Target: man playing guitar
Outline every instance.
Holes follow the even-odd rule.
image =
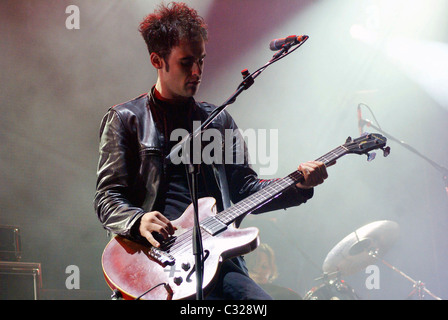
[[[95,210],[103,226],[121,239],[142,245],[138,252],[145,251],[144,247],[153,248],[147,254],[155,259],[162,274],[168,274],[168,267],[175,262],[168,259],[160,259],[161,251],[154,251],[160,248],[182,228],[181,223],[176,224],[191,202],[186,171],[183,164],[174,165],[165,159],[177,141],[171,141],[170,137],[173,130],[181,128],[191,132],[193,121],[204,121],[215,108],[212,104],[195,102],[194,97],[201,83],[206,53],[207,29],[203,20],[196,11],[180,3],[172,3],[167,6],[161,6],[141,22],[140,31],[147,45],[151,63],[157,72],[157,81],[148,94],[144,94],[132,100],[110,108],[102,120],[100,132],[100,155],[97,174],[97,185],[95,197]],[[219,212],[229,207],[229,202],[237,203],[274,183],[277,179],[261,180],[249,165],[244,140],[236,134],[232,147],[236,159],[242,151],[242,162],[238,163],[200,165],[198,192],[200,198],[212,197],[216,202],[209,206]],[[206,282],[208,299],[272,299],[249,276],[242,257],[237,255],[219,263],[219,269],[210,284]],[[314,188],[327,178],[326,166],[320,161],[310,161],[300,164],[298,170],[304,178],[284,190],[269,203],[250,212],[259,213],[300,205],[312,197]],[[213,127],[221,132],[228,130],[237,130],[236,124],[226,111],[213,121]],[[185,284],[188,278],[184,275],[169,285],[172,290]],[[191,273],[192,265],[184,262],[181,267]],[[115,280],[106,275],[109,284],[116,287]],[[131,298],[137,296],[125,290]],[[214,252],[210,248],[210,261]]]

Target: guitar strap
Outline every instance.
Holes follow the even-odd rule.
[[[214,165],[217,171],[217,174],[215,174],[216,179],[218,185],[221,192],[222,201],[224,210],[228,209],[231,205],[230,199],[229,190],[226,174],[224,164],[216,164]]]

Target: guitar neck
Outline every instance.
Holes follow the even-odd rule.
[[[297,170],[283,178],[274,180],[271,184],[259,191],[253,194],[229,208],[217,214],[215,217],[225,224],[228,225],[238,218],[254,211],[280,195],[287,189],[304,180],[301,172]],[[347,149],[343,146],[339,146],[316,160],[322,162],[327,166],[335,162],[339,158],[347,153]]]

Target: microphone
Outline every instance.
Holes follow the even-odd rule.
[[[363,130],[364,126],[370,127],[371,123],[371,121],[367,119],[362,119],[361,106],[363,104],[359,104],[357,108],[358,120],[358,126],[359,132],[361,136],[364,134]]]
[[[358,105],[357,109],[358,121],[358,125],[359,133],[361,136],[363,132],[364,121],[363,123],[361,109],[360,105]]]
[[[270,50],[275,51],[282,49],[284,45],[291,43],[294,45],[299,43],[309,38],[305,35],[298,36],[294,35],[292,35],[285,38],[275,39],[270,42],[269,46]]]

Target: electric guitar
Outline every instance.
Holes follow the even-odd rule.
[[[102,256],[102,264],[105,280],[111,289],[119,292],[124,299],[167,300],[178,300],[192,298],[196,293],[195,257],[193,253],[193,240],[194,208],[191,204],[180,217],[171,222],[177,229],[174,235],[163,241],[159,248],[131,241],[120,236],[116,236],[107,244]],[[203,252],[203,291],[205,295],[213,288],[213,284],[223,260],[248,253],[254,250],[259,245],[258,229],[254,227],[239,229],[234,226],[232,222],[252,212],[273,199],[287,189],[302,181],[304,177],[300,171],[296,171],[285,177],[276,181],[222,212],[216,213],[215,199],[210,197],[198,199],[199,220],[202,238]],[[349,137],[344,144],[317,159],[327,166],[334,164],[336,160],[347,154],[366,154],[370,161],[373,157],[372,150],[382,149],[385,157],[389,154],[390,148],[386,146],[386,138],[378,134],[367,134],[354,140]]]

